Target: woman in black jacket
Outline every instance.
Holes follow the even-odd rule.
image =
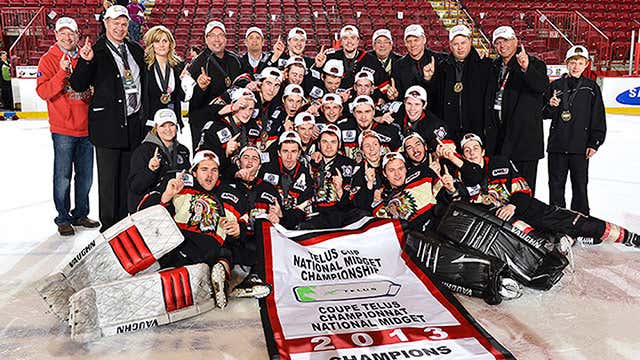
[[[185,101],[185,94],[182,88],[181,74],[186,64],[176,55],[175,49],[176,45],[174,37],[166,27],[159,25],[151,28],[144,34],[145,52],[144,56],[146,75],[146,82],[142,99],[145,112],[145,119],[148,131],[153,125],[153,116],[160,109],[168,108],[174,111],[180,128],[184,127],[181,114],[181,101]]]
[[[190,154],[188,148],[177,141],[177,119],[174,112],[170,109],[159,109],[154,116],[153,126],[141,144],[134,152],[132,156],[128,181],[128,206],[130,214],[136,212],[139,204],[145,194],[150,192],[167,177],[174,177],[176,173],[190,169]]]

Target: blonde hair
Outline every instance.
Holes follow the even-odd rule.
[[[167,36],[170,46],[168,57],[169,66],[174,67],[180,63],[181,59],[177,55],[175,51],[176,46],[175,39],[169,29],[162,25],[158,25],[149,29],[144,35],[143,40],[145,44],[144,58],[149,70],[155,61],[155,53],[153,47],[153,43],[159,40],[163,34]]]

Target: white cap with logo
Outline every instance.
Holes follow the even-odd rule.
[[[304,40],[308,39],[307,38],[307,35],[305,30],[299,27],[294,27],[288,32],[288,36],[287,39],[296,38],[300,38]]]
[[[294,127],[298,128],[297,127],[304,124],[308,124],[315,125],[315,116],[308,112],[303,111],[297,114],[294,119]]]
[[[251,90],[244,88],[236,88],[231,94],[231,99],[232,103],[236,102],[241,98],[245,96],[250,96],[254,102],[255,103],[256,102],[256,98],[254,94]]]
[[[211,31],[216,28],[220,28],[226,36],[226,30],[225,26],[222,22],[218,21],[211,21],[206,25],[205,32],[205,36]]]
[[[372,84],[374,84],[374,79],[373,75],[370,71],[364,70],[360,70],[355,76],[354,80],[354,84],[358,82],[359,80],[364,79],[368,80]]]
[[[515,39],[517,37],[513,28],[509,26],[500,26],[494,30],[492,43],[495,43],[497,39],[502,38],[509,40],[511,39]]]
[[[366,95],[360,95],[355,98],[350,104],[350,110],[353,112],[356,107],[364,104],[365,105],[369,105],[373,109],[375,109],[375,105],[371,97],[370,97]]]
[[[303,88],[299,85],[295,84],[288,84],[285,88],[282,97],[283,99],[291,95],[295,95],[303,98],[304,100],[304,92]]]
[[[261,71],[260,76],[260,80],[262,80],[268,78],[272,78],[278,81],[278,82],[282,82],[283,78],[283,74],[282,73],[278,68],[274,67],[266,67]]]
[[[307,68],[306,63],[302,57],[300,56],[291,56],[286,60],[284,68],[286,69],[293,65],[298,65],[302,66],[306,71]]]
[[[155,113],[153,122],[154,126],[160,126],[167,122],[172,122],[175,126],[177,123],[177,118],[174,111],[172,109],[164,108],[166,109],[161,109],[159,110]]]
[[[426,35],[422,26],[418,24],[411,24],[405,28],[404,35],[404,40],[405,40],[410,36],[420,37],[424,37]]]
[[[469,28],[466,26],[461,24],[453,27],[449,30],[449,41],[452,41],[455,37],[460,35],[469,38],[471,37],[471,32]]]
[[[413,98],[422,101],[425,106],[427,102],[427,95],[426,91],[423,87],[418,85],[415,85],[408,88],[405,93],[404,98]]]
[[[57,32],[64,28],[68,28],[74,32],[78,32],[78,28],[77,24],[75,20],[69,17],[60,17],[56,22],[55,27],[55,31]]]
[[[386,167],[387,163],[391,161],[396,159],[400,160],[404,163],[406,163],[406,161],[402,154],[398,152],[390,152],[386,154],[385,154],[382,160],[382,166],[383,170]]]
[[[372,43],[374,43],[378,37],[382,36],[387,38],[391,41],[393,41],[391,32],[387,29],[377,29],[373,34],[372,39]]]
[[[338,77],[343,77],[344,73],[344,67],[343,62],[337,59],[330,59],[328,60],[327,60],[323,68],[323,72],[326,74]]]
[[[343,105],[341,97],[339,95],[332,93],[328,93],[323,96],[322,101],[322,105],[328,104],[330,103],[334,103],[341,106]]]
[[[192,161],[192,165],[190,170],[192,171],[196,168],[199,163],[205,160],[211,160],[215,162],[219,167],[220,163],[219,157],[212,151],[210,150],[201,150],[195,153]]]
[[[263,38],[264,36],[262,30],[258,27],[253,26],[253,27],[248,28],[245,34],[245,39],[248,38],[251,33],[257,33]]]
[[[121,5],[113,5],[107,9],[104,16],[103,17],[104,20],[109,19],[115,19],[121,16],[125,16],[126,18],[130,20],[130,17],[127,8]]]
[[[346,25],[342,27],[340,31],[340,38],[342,38],[349,33],[356,36],[357,37],[359,37],[359,32],[355,25]]]
[[[565,61],[573,57],[582,57],[586,59],[588,61],[590,60],[588,51],[587,51],[586,47],[585,47],[581,45],[575,45],[568,50],[565,57]]]
[[[302,142],[300,137],[298,133],[294,131],[291,130],[283,132],[279,138],[279,140],[278,144],[280,145],[284,143],[285,142],[293,142],[297,143],[301,148],[302,146]]]

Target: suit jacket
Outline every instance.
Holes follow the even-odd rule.
[[[116,63],[110,50],[106,44],[106,37],[100,37],[93,46],[94,56],[91,61],[87,61],[80,57],[76,67],[69,79],[70,85],[75,91],[80,92],[87,90],[92,85],[94,89],[94,94],[89,107],[88,121],[90,141],[97,147],[135,149],[140,143],[143,137],[142,129],[143,125],[141,118],[131,121],[127,121],[126,110],[126,96],[122,82],[121,76]],[[128,40],[125,40],[128,50],[140,68],[141,84],[143,88],[139,90],[144,94],[145,75],[144,66],[144,52],[141,46]]]

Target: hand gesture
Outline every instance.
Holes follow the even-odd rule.
[[[557,96],[558,91],[554,89],[553,94],[554,95],[550,98],[549,103],[550,106],[555,107],[559,106],[560,102],[560,100]]]
[[[435,72],[435,60],[433,56],[431,58],[431,62],[424,66],[423,69],[423,76],[425,80],[430,81],[432,78]]]
[[[66,53],[61,57],[60,64],[60,69],[65,72],[68,73],[72,72],[71,71],[71,61],[68,55]]]
[[[429,154],[429,168],[431,168],[436,174],[440,174],[441,168],[440,163],[436,154]]]
[[[516,55],[516,59],[519,65],[524,72],[526,72],[528,68],[529,63],[529,59],[528,54],[527,54],[523,45],[521,45],[521,52],[517,54]]]
[[[154,154],[150,159],[148,163],[148,168],[153,172],[157,171],[160,167],[161,163],[159,153],[159,149],[160,148],[156,147],[154,153]]]
[[[502,207],[497,210],[496,215],[496,216],[505,221],[509,221],[514,214],[516,207],[516,206],[512,204],[508,204],[508,205]]]
[[[376,173],[374,168],[370,166],[369,165],[367,161],[365,161],[365,177],[367,184],[367,188],[372,191],[375,184]]]
[[[285,45],[281,38],[281,36],[279,35],[273,47],[273,51],[272,62],[274,62],[281,57],[285,49]]]
[[[236,238],[240,235],[240,228],[239,223],[235,220],[228,220],[227,218],[223,218],[222,222],[221,220],[221,225],[223,230],[227,236],[230,236]]]
[[[322,154],[318,151],[314,151],[316,152],[312,153],[310,157],[313,162],[318,163],[322,160]]]
[[[235,153],[241,146],[240,142],[237,140],[241,133],[238,133],[229,140],[226,144],[226,146],[225,153],[227,157],[231,157],[231,155]]]
[[[210,76],[207,75],[204,67],[201,67],[201,74],[198,76],[197,81],[198,86],[203,90],[206,90],[209,85],[210,85],[212,80]]]
[[[320,128],[318,126],[314,126],[314,128],[312,130],[312,139],[316,140],[319,137],[320,133]]]
[[[251,171],[248,169],[239,169],[235,174],[235,178],[237,178],[244,181],[250,181],[253,179],[252,175],[253,175]]]
[[[383,188],[379,188],[379,189],[374,190],[373,201],[374,203],[378,203],[382,201],[382,196]]]
[[[443,166],[444,170],[442,175],[440,177],[444,187],[452,193],[456,191],[454,184],[454,180],[452,176],[450,174],[447,167]]]
[[[316,116],[319,114],[320,104],[318,103],[314,103],[307,108],[307,112],[308,112]]]
[[[377,121],[376,122],[382,123],[391,124],[394,122],[394,119],[391,112],[387,112],[380,117],[376,117],[373,119]]]
[[[247,107],[248,102],[253,102],[253,97],[250,95],[242,95],[236,102],[231,104],[231,111],[235,113],[236,112]],[[248,84],[251,85],[252,83]]]
[[[245,88],[246,88],[253,92],[257,92],[260,88],[261,86],[261,82],[259,81],[252,81],[246,85]]]
[[[337,168],[336,167],[336,172],[332,177],[332,183],[334,187],[335,187],[337,191],[342,189],[343,179],[343,178],[339,169]]]
[[[327,59],[326,53],[325,46],[323,45],[318,53],[315,58],[315,64],[316,68],[322,68],[325,63]]]
[[[391,85],[389,89],[387,91],[387,96],[389,99],[390,100],[394,100],[398,98],[399,94],[399,93],[396,87],[395,80],[394,78],[391,78]]]
[[[283,126],[286,132],[287,131],[293,131],[294,129],[294,122],[289,119],[287,119],[286,121],[285,119]]]
[[[340,96],[343,103],[344,104],[346,104],[348,102],[351,92],[352,89],[350,88],[340,93],[339,96]]]
[[[597,150],[593,148],[587,148],[586,153],[586,159],[588,160],[594,156],[596,154]]]
[[[88,37],[87,37],[84,44],[80,49],[79,53],[82,58],[87,61],[91,61],[93,59],[94,55],[93,49]]]
[[[167,203],[177,194],[184,188],[184,184],[182,178],[185,172],[184,170],[178,174],[176,178],[170,179],[167,184],[167,186],[161,197],[161,201],[164,203]]]
[[[267,214],[267,218],[270,222],[274,224],[278,224],[283,215],[279,204],[276,200],[275,204],[269,205],[268,211]]]

